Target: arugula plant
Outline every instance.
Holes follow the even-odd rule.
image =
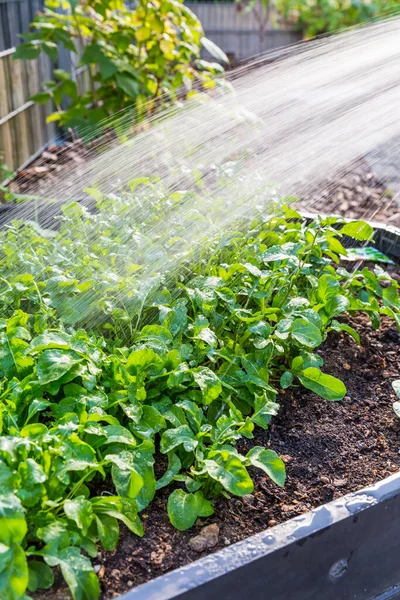
[[[61,126],[83,128],[100,124],[102,120],[108,118],[107,127],[111,124],[110,115],[129,107],[125,122],[129,124],[150,116],[159,106],[163,106],[199,89],[207,89],[216,86],[216,76],[224,72],[221,63],[227,63],[228,59],[216,45],[205,37],[200,21],[180,0],[139,0],[132,10],[121,0],[46,0],[44,11],[36,16],[31,26],[32,32],[24,35],[25,41],[17,47],[14,59],[36,59],[42,52],[48,55],[53,62],[57,63],[60,47],[75,55],[77,66],[84,68],[89,80],[89,86],[84,86],[65,70],[54,69],[54,80],[46,82],[42,91],[32,97],[35,102],[46,103],[51,99],[57,110],[49,116],[48,121],[58,121]],[[219,62],[209,62],[200,58],[200,51],[203,44]]]
[[[399,284],[380,268],[350,272],[339,265],[346,253],[341,236],[368,241],[373,229],[364,222],[345,223],[336,218],[319,218],[307,224],[295,210],[285,206],[274,216],[262,216],[246,224],[239,220],[229,232],[212,231],[207,245],[181,244],[187,226],[175,198],[158,182],[143,179],[109,199],[95,193],[100,211],[92,215],[75,203],[65,206],[59,232],[45,232],[33,224],[16,223],[0,233],[1,251],[0,390],[1,424],[0,449],[0,596],[6,600],[27,599],[27,593],[53,585],[53,567],[59,566],[75,600],[98,598],[99,585],[90,563],[99,543],[109,551],[117,546],[120,521],[138,536],[144,534],[140,515],[161,488],[169,486],[168,513],[173,525],[182,531],[213,512],[213,499],[219,495],[242,496],[254,490],[249,467],[260,469],[277,485],[285,485],[285,464],[272,448],[255,446],[244,455],[238,449],[240,439],[253,439],[255,428],[266,429],[279,410],[278,391],[293,386],[303,386],[329,401],[338,401],[347,393],[343,382],[325,372],[318,348],[331,331],[344,331],[358,341],[358,334],[341,316],[361,311],[368,313],[375,328],[382,314],[392,317],[400,328]],[[204,195],[198,229],[213,216],[213,199]],[[156,481],[154,469],[156,451],[165,456],[166,470]],[[149,246],[149,234],[160,221],[164,235]],[[162,249],[162,274],[147,258]],[[179,254],[179,270],[174,259]]]

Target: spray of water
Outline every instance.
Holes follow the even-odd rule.
[[[382,148],[399,148],[400,130],[397,108],[400,104],[400,19],[395,18],[286,50],[275,53],[272,60],[258,59],[230,75],[231,87],[219,87],[207,96],[202,95],[147,122],[141,133],[132,133],[129,112],[113,117],[113,128],[119,135],[98,144],[99,152],[87,163],[43,192],[57,205],[48,204],[42,222],[44,226],[53,226],[59,200],[84,200],[83,204],[96,201],[96,214],[92,215],[75,206],[70,209],[58,237],[65,245],[63,257],[55,249],[50,268],[64,270],[82,252],[82,238],[100,252],[92,261],[104,261],[101,271],[110,286],[115,278],[115,297],[126,305],[130,298],[139,312],[143,298],[169,274],[176,271],[188,259],[206,260],[202,253],[207,243],[210,252],[210,240],[220,244],[233,235],[232,231],[264,218],[284,195],[304,196],[310,187],[365,155],[370,164],[378,163]],[[81,222],[81,236],[69,240],[70,224],[75,218]],[[35,204],[30,203],[18,211],[25,218],[35,220]],[[91,273],[91,288],[84,293],[96,299],[102,292]],[[76,296],[74,314],[83,310]],[[107,245],[109,253],[102,259],[101,253]],[[87,273],[82,272],[80,281],[88,280]]]

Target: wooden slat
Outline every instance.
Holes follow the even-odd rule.
[[[19,107],[25,103],[24,85],[23,74],[24,69],[23,65],[23,61],[19,60],[13,60],[12,55],[6,58],[11,76],[11,80],[9,83],[11,90],[12,110],[16,110]]]
[[[11,129],[11,124],[9,121],[0,127],[0,152],[1,162],[5,164],[10,168],[14,168],[13,149],[13,141]]]
[[[29,116],[29,124],[31,132],[31,142],[30,149],[31,155],[35,153],[38,147],[44,146],[44,127],[41,108],[40,105],[36,104],[27,111]],[[26,61],[27,81],[28,83],[27,90],[30,97],[40,91],[41,85],[39,70],[39,63],[37,59],[35,60]]]
[[[30,149],[31,145],[31,131],[28,122],[27,110],[25,110],[12,119],[12,122],[14,130],[14,142],[16,145],[15,150],[16,162],[17,166],[21,165],[27,161],[31,155]]]
[[[9,72],[7,66],[6,58],[0,58],[0,119],[7,116],[11,110],[9,102],[8,92],[9,88]]]

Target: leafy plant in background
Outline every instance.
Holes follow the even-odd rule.
[[[51,57],[53,62],[57,62],[60,47],[75,55],[77,66],[85,67],[90,83],[87,90],[77,83],[68,72],[57,68],[54,72],[55,80],[44,84],[44,91],[33,96],[34,102],[45,103],[51,98],[58,110],[48,118],[67,127],[76,127],[97,124],[117,111],[134,105],[133,118],[137,120],[153,113],[157,106],[175,101],[183,93],[189,95],[196,86],[202,89],[215,86],[215,76],[224,71],[220,63],[212,63],[199,59],[202,44],[220,60],[228,61],[223,52],[204,36],[200,21],[180,0],[138,0],[134,9],[129,9],[122,0],[46,0],[46,8],[32,22],[33,32],[24,36],[27,41],[17,47],[14,59],[35,59],[42,51]]]
[[[400,7],[397,0],[367,0],[363,1],[357,0],[277,0],[277,9],[286,21],[301,30],[306,37],[310,37],[363,23],[378,17],[389,16],[398,13]]]
[[[1,421],[0,452],[0,597],[5,600],[25,598],[27,593],[53,585],[52,567],[59,566],[75,600],[97,599],[100,588],[88,557],[96,556],[98,542],[109,551],[117,546],[120,521],[138,535],[144,534],[139,516],[162,487],[171,486],[167,509],[172,524],[182,531],[213,512],[213,499],[220,494],[241,496],[251,493],[254,485],[248,467],[260,468],[279,486],[285,485],[284,463],[272,448],[255,446],[243,455],[236,446],[242,438],[253,439],[255,428],[267,429],[273,416],[279,412],[278,389],[301,385],[330,401],[338,401],[347,393],[343,382],[322,371],[323,361],[317,350],[330,331],[345,331],[359,341],[356,331],[340,316],[362,310],[370,315],[373,326],[378,328],[380,315],[391,316],[400,328],[399,285],[381,269],[348,272],[336,264],[347,253],[340,240],[344,234],[360,241],[371,239],[372,228],[364,222],[344,223],[334,217],[305,224],[297,212],[285,206],[277,216],[262,217],[221,235],[216,228],[203,249],[186,239],[186,254],[180,249],[180,270],[174,260],[186,229],[183,214],[192,221],[193,211],[182,211],[176,195],[163,188],[162,182],[141,178],[110,199],[91,189],[101,211],[92,215],[76,203],[65,206],[58,233],[49,233],[31,224],[14,223],[7,231],[0,232],[1,251],[0,392]],[[206,220],[213,221],[214,201],[205,194],[200,206],[199,231]],[[147,256],[163,252],[162,274],[145,267]],[[154,472],[156,446],[165,458],[165,471],[157,481]],[[166,236],[149,248],[149,234],[160,221]]]

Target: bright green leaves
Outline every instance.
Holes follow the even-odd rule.
[[[79,496],[71,500],[66,500],[64,503],[64,511],[68,518],[74,521],[85,536],[91,524],[93,519],[93,515],[92,506],[90,502],[82,496]]]
[[[41,355],[37,363],[36,369],[39,382],[43,385],[59,380],[64,375],[67,373],[76,365],[81,361],[81,357],[73,351],[65,351],[57,349],[45,350]]]
[[[340,380],[330,375],[325,374],[315,367],[310,367],[303,370],[301,374],[297,374],[300,381],[303,386],[312,391],[326,400],[334,401],[341,400],[346,394],[346,387]]]
[[[40,45],[36,43],[30,42],[20,44],[18,47],[17,47],[13,56],[14,59],[29,60],[37,58],[40,54]]]
[[[20,477],[21,486],[17,493],[18,496],[24,506],[29,507],[35,506],[42,498],[45,492],[45,488],[43,484],[46,481],[47,477],[41,465],[40,465],[34,460],[29,458],[25,461],[20,463],[18,469],[18,473]]]
[[[222,386],[221,382],[218,378],[213,371],[206,367],[201,367],[193,371],[193,377],[195,381],[199,386],[201,390],[203,396],[203,400],[204,404],[209,404],[219,397],[222,391]]]
[[[126,365],[128,372],[137,377],[138,376],[145,371],[156,374],[163,368],[163,360],[150,348],[144,348],[142,349],[133,351],[129,356]]]
[[[220,64],[200,60],[201,45],[207,46],[213,56],[217,56],[219,61],[227,64],[228,58],[214,43],[202,37],[202,29],[198,18],[181,3],[177,2],[145,6],[140,3],[129,7],[120,2],[94,2],[88,14],[88,6],[77,0],[62,3],[64,8],[68,6],[71,10],[59,14],[54,8],[58,2],[51,2],[47,10],[36,17],[31,26],[35,33],[24,36],[28,41],[17,47],[14,57],[18,59],[35,59],[44,51],[53,61],[57,61],[59,47],[80,56],[80,65],[86,68],[90,82],[81,92],[71,80],[59,77],[60,69],[55,69],[54,76],[59,80],[44,83],[45,90],[31,99],[40,102],[44,101],[42,94],[46,94],[53,99],[57,111],[50,116],[50,120],[59,120],[62,126],[74,127],[97,126],[106,118],[125,108],[134,108],[133,113],[137,121],[152,115],[162,98],[161,106],[175,102],[183,90],[190,91],[194,81],[200,81],[205,88],[214,87],[219,81],[214,77],[224,71]],[[59,110],[66,95],[73,101],[63,110]],[[83,32],[85,40],[84,48],[79,47]]]
[[[350,237],[359,241],[365,241],[370,240],[373,236],[373,230],[372,226],[367,223],[363,221],[354,221],[345,224],[340,230],[341,235],[347,235]]]
[[[198,444],[194,434],[188,425],[183,425],[174,429],[167,429],[162,436],[160,446],[160,451],[165,454],[180,446],[181,444],[186,452],[190,452],[194,450]]]
[[[187,493],[181,489],[177,489],[169,495],[167,508],[169,517],[171,522],[178,530],[183,531],[193,526],[198,517],[206,517],[211,515],[214,511],[212,504],[204,498],[203,492],[199,491],[192,493]]]
[[[320,345],[322,341],[321,333],[319,328],[312,323],[303,318],[299,318],[294,320],[291,326],[291,335],[300,345],[305,346],[310,348],[314,348]]]
[[[246,457],[250,460],[251,465],[262,470],[278,485],[282,487],[284,486],[286,477],[285,466],[283,461],[274,451],[260,447],[254,447],[247,453]]]
[[[10,547],[0,542],[0,596],[2,600],[19,600],[23,597],[29,582],[29,575],[27,562],[25,553],[21,546],[14,544]]]
[[[18,499],[12,495],[7,496],[0,496],[0,597],[5,600],[19,600],[23,595],[28,584],[28,568],[25,553],[20,545],[23,541],[27,532],[27,524],[24,512]]]
[[[99,538],[101,543],[106,550],[111,551],[115,549],[117,545],[119,537],[119,527],[117,519],[115,517],[105,514],[101,515],[96,515],[96,521]]]
[[[232,451],[223,449],[225,450],[217,451],[210,453],[210,458],[204,461],[205,470],[208,476],[220,483],[224,489],[236,496],[243,496],[252,493],[254,485],[240,456]]]
[[[52,566],[59,566],[65,580],[69,587],[73,600],[97,600],[100,592],[99,581],[93,570],[92,565],[89,559],[81,554],[79,549],[75,547],[68,547],[56,552],[42,552],[46,562]]]
[[[24,511],[18,499],[12,495],[7,496],[0,496],[0,542],[10,546],[13,544],[20,544],[23,540],[27,532],[27,523],[25,517]]]

